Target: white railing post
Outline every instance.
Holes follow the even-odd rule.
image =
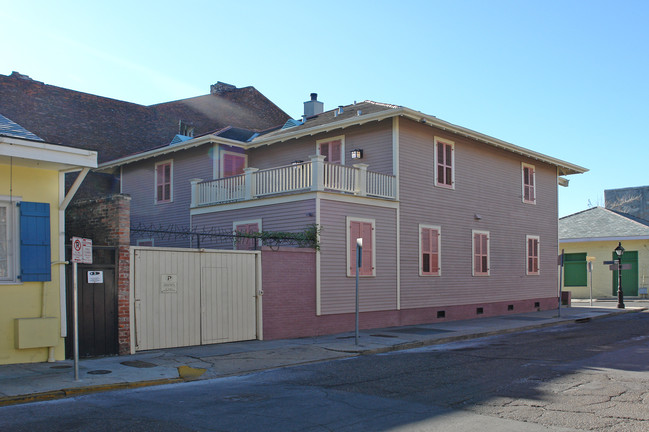
[[[245,199],[250,200],[254,198],[256,193],[256,190],[254,182],[255,178],[254,177],[254,173],[260,169],[254,168],[244,168],[245,182]]]
[[[356,168],[355,175],[356,176],[355,181],[355,194],[361,196],[367,196],[367,172],[368,164],[362,163],[354,164],[353,163],[353,167]]]
[[[311,191],[320,191],[324,190],[324,164],[325,156],[321,155],[312,155],[310,157],[312,165],[312,178]]]
[[[199,197],[199,188],[198,184],[204,180],[199,178],[195,178],[190,180],[191,186],[191,207],[196,207],[199,203],[200,202]]]

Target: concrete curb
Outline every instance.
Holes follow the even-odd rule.
[[[9,396],[0,398],[0,407],[24,403],[36,402],[80,396],[88,394],[117,390],[130,389],[192,381],[179,378],[165,378],[167,379],[133,382],[127,382],[106,384],[64,389],[52,391],[14,396]]]
[[[145,381],[115,383],[63,389],[59,390],[21,395],[0,397],[0,407],[25,403],[38,402],[79,396],[96,393],[118,390],[132,389],[169,384],[173,384],[232,376],[240,376],[285,367],[297,366],[315,363],[332,359],[324,359],[291,363],[282,365],[214,376],[189,376],[185,378],[168,378]],[[642,312],[649,308],[636,308],[601,314],[584,318],[568,318],[552,317],[558,321],[535,324],[513,328],[507,328],[484,332],[463,334],[435,339],[409,342],[378,348],[345,350],[322,347],[329,351],[339,352],[346,355],[339,358],[346,358],[364,355],[371,355],[405,350],[493,336],[527,331],[537,329],[569,324],[582,323],[621,314]]]

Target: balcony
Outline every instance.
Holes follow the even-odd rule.
[[[324,156],[312,156],[310,162],[296,163],[286,166],[260,170],[255,168],[246,168],[244,174],[215,180],[203,181],[199,179],[192,180],[192,207],[204,206],[250,200],[265,197],[311,191],[324,191],[387,199],[396,199],[395,177],[367,170],[368,164],[356,164],[352,167],[324,162]]]

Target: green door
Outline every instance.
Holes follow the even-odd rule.
[[[631,269],[626,270],[622,270],[622,289],[624,296],[638,296],[638,251],[625,251],[622,257],[622,264],[631,264]],[[612,291],[614,296],[617,296],[618,286],[618,271],[613,271]],[[617,255],[613,252],[613,259],[617,260]]]

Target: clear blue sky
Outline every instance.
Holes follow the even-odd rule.
[[[366,99],[407,106],[442,119],[590,169],[587,174],[570,176],[570,186],[559,190],[561,217],[603,203],[603,189],[649,185],[649,155],[645,127],[649,119],[649,1],[548,0],[358,1],[287,2],[277,1],[107,1],[6,1],[0,10],[1,75],[17,71],[49,84],[147,105],[209,93],[209,85],[221,80],[239,87],[252,85],[292,116],[299,117],[310,92],[317,92],[326,109]]]

